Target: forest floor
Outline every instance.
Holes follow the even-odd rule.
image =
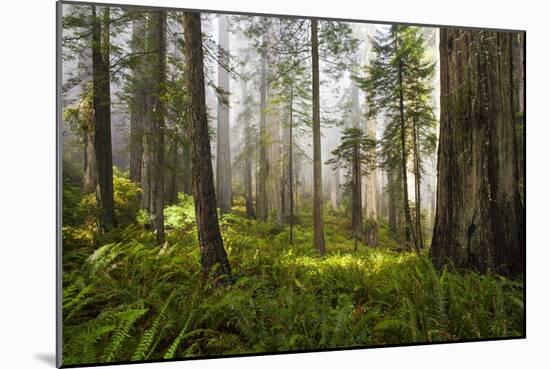
[[[311,218],[307,209],[301,209],[294,230],[294,244],[289,244],[288,228],[245,218],[243,206],[236,204],[232,213],[221,216],[220,226],[235,280],[231,286],[215,288],[201,280],[199,252],[192,199],[182,194],[177,204],[165,208],[167,237],[165,245],[155,246],[153,233],[140,224],[143,213],[135,217],[137,189],[127,180],[115,177],[115,193],[120,227],[100,237],[94,233],[92,196],[82,196],[74,187],[64,184],[63,274],[63,365],[263,352],[270,352],[520,336],[524,334],[523,281],[459,270],[449,267],[437,271],[427,257],[401,251],[382,223],[379,232],[380,247],[371,248],[361,244],[355,253],[347,216],[326,208],[325,215],[326,256],[319,256],[313,249]]]

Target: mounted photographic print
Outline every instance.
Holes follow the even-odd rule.
[[[58,366],[64,367],[316,351],[517,338],[525,338],[525,31],[518,31],[319,18],[302,15],[269,15],[65,1],[58,3],[58,358]]]

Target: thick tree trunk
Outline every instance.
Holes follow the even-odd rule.
[[[143,153],[143,134],[144,120],[146,113],[144,109],[146,103],[145,98],[145,88],[146,82],[143,63],[140,61],[144,58],[140,58],[138,64],[132,68],[132,98],[130,108],[130,143],[129,178],[136,183],[141,183],[141,176]],[[146,35],[146,22],[145,18],[141,17],[133,21],[132,26],[132,52],[137,53],[141,53],[145,52],[144,47]]]
[[[206,110],[202,38],[200,13],[185,13],[183,17],[185,41],[188,113],[187,112],[193,182],[193,187],[198,235],[201,252],[201,265],[204,278],[213,277],[219,283],[227,282],[231,275],[231,270],[223,244],[218,222],[211,156],[211,151]]]
[[[520,186],[520,195],[523,205],[525,200],[525,113],[524,109],[525,67],[524,52],[525,54],[525,33],[521,32],[513,36],[513,42],[514,88],[514,96],[515,106],[514,106],[516,121],[516,140],[518,156],[518,175]]]
[[[311,46],[312,68],[312,105],[313,109],[312,118],[313,144],[313,201],[314,235],[314,245],[319,253],[324,254],[325,250],[323,215],[322,202],[322,179],[320,119],[319,92],[319,67],[318,44],[318,31],[317,20],[311,19]]]
[[[490,271],[508,275],[524,272],[525,235],[524,210],[520,199],[518,181],[518,155],[516,147],[513,102],[514,85],[512,75],[513,64],[511,54],[513,33],[449,29],[442,28],[440,43],[441,67],[441,119],[438,167],[437,207],[432,246],[432,258],[438,266],[449,260],[462,267],[470,267],[483,272]]]
[[[96,7],[92,6],[92,58],[93,80],[93,101],[95,125],[94,148],[96,160],[98,181],[96,195],[100,211],[99,224],[102,231],[107,231],[116,225],[114,208],[113,177],[112,156],[110,94],[110,46],[109,34],[110,12],[109,7],[105,7],[101,18],[96,12]]]
[[[231,187],[231,164],[230,141],[229,102],[230,83],[229,78],[229,74],[222,64],[218,64],[218,87],[227,93],[226,98],[218,97],[217,114],[217,139],[216,146],[217,150],[216,163],[216,195],[218,202],[218,206],[222,212],[226,213],[231,211],[232,194]],[[219,62],[227,66],[228,62],[229,42],[228,21],[226,16],[220,15],[218,19],[219,23],[218,41],[220,49],[218,55]]]
[[[153,227],[155,231],[157,243],[164,243],[164,181],[165,177],[164,170],[164,149],[165,109],[163,101],[164,87],[166,79],[166,11],[156,11],[150,15],[148,35],[149,40],[148,50],[151,54],[148,60],[150,66],[149,75],[151,79],[150,87],[147,92],[146,100],[147,120],[143,130],[143,146],[142,187],[142,207],[147,210]]]
[[[258,216],[261,221],[266,221],[268,213],[267,184],[267,178],[269,170],[269,165],[267,155],[267,87],[268,89],[267,72],[268,55],[267,46],[268,30],[266,25],[265,33],[262,37],[264,38],[263,44],[261,73],[260,94],[260,122],[259,133],[260,137],[259,148],[259,162],[258,185],[257,208]]]

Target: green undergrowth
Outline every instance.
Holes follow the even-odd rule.
[[[313,249],[311,224],[306,223],[307,211],[298,215],[298,224],[294,228],[294,245],[289,245],[288,228],[245,218],[243,206],[236,206],[233,213],[221,216],[220,223],[225,245],[235,277],[235,284],[215,289],[200,279],[200,257],[191,198],[181,194],[178,204],[166,208],[167,242],[156,247],[153,234],[137,222],[100,236],[96,235],[82,196],[76,189],[68,187],[64,202],[68,219],[64,228],[63,319],[63,365],[246,353],[457,340],[523,335],[523,288],[520,282],[496,276],[456,270],[451,267],[436,271],[427,257],[397,251],[384,224],[379,229],[380,247],[372,248],[361,245],[355,254],[345,219],[326,212],[327,255],[320,257]],[[138,212],[131,205],[126,204],[128,212]]]

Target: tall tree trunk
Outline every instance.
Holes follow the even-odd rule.
[[[184,193],[191,196],[193,192],[192,185],[191,157],[190,152],[190,144],[186,133],[183,133],[182,138],[183,136],[182,147],[182,168],[181,185],[181,189]]]
[[[79,120],[81,125],[83,150],[83,189],[84,193],[92,193],[96,191],[97,183],[97,171],[94,144],[94,128],[95,122],[94,117],[93,100],[86,96],[93,96],[93,92],[90,92],[90,70],[92,66],[92,56],[91,37],[85,37],[85,43],[86,47],[78,54],[78,75],[81,85],[81,94],[83,97],[79,111]]]
[[[283,173],[282,150],[281,145],[281,128],[280,119],[276,112],[268,115],[268,161],[269,165],[268,180],[268,212],[272,219],[278,226],[283,227],[283,212],[282,191]]]
[[[164,149],[165,109],[163,101],[164,87],[166,79],[166,11],[156,11],[150,14],[148,36],[149,40],[148,51],[152,53],[148,59],[150,69],[148,73],[151,79],[146,96],[147,121],[144,126],[143,146],[142,187],[142,205],[147,211],[151,218],[151,223],[155,231],[157,243],[164,243],[164,181],[165,177],[164,170]]]
[[[525,48],[525,33],[521,32],[513,37],[513,57],[514,73],[514,96],[515,106],[514,106],[516,121],[516,138],[518,157],[518,175],[520,186],[520,195],[523,205],[525,200],[525,121],[524,101],[525,75],[525,62],[524,58]]]
[[[313,187],[313,201],[314,235],[314,243],[318,253],[325,254],[325,248],[323,216],[322,201],[322,182],[321,149],[319,91],[319,67],[318,44],[318,33],[317,20],[311,19],[311,46],[312,68],[312,105],[313,109],[312,120],[313,142],[313,170],[314,174]]]
[[[257,208],[258,216],[261,221],[266,221],[268,213],[267,186],[267,178],[269,170],[269,165],[267,155],[267,89],[268,87],[267,74],[268,52],[267,47],[268,29],[267,24],[264,31],[263,40],[262,60],[261,73],[260,96],[260,127],[259,132],[260,136],[259,149],[259,162],[258,185]]]
[[[249,218],[255,218],[254,204],[253,201],[252,169],[251,156],[252,152],[251,147],[250,128],[250,124],[249,117],[245,115],[244,122],[244,146],[245,150],[244,161],[244,181],[245,191],[246,213]],[[246,82],[243,82],[242,85],[243,89],[243,93],[242,95],[245,100],[248,95]]]
[[[129,178],[136,183],[141,183],[141,176],[143,153],[143,136],[144,118],[146,114],[144,109],[145,105],[145,86],[146,82],[143,63],[140,61],[144,58],[140,58],[136,65],[132,69],[132,96],[130,108],[130,143]],[[146,35],[146,21],[144,17],[140,17],[132,22],[132,52],[137,53],[141,53],[146,52],[144,48]]]
[[[392,234],[393,235],[397,235],[398,230],[397,213],[397,199],[395,187],[394,183],[396,179],[393,170],[389,170],[387,174],[388,178],[387,190],[388,194],[388,222],[389,228]]]
[[[293,237],[294,215],[294,204],[293,181],[293,117],[293,82],[291,79],[290,90],[290,96],[289,129],[289,135],[288,158],[288,170],[289,202],[289,240],[290,244],[293,244]]]
[[[510,275],[523,272],[525,245],[525,225],[524,210],[520,199],[513,101],[514,86],[512,74],[513,64],[511,52],[513,33],[449,29],[442,28],[440,32],[441,78],[441,118],[438,166],[437,206],[432,246],[432,257],[437,266],[449,260],[462,267],[470,267],[483,272],[489,271]]]
[[[400,59],[398,69],[399,100],[400,126],[401,152],[401,163],[402,173],[401,173],[403,184],[403,202],[405,218],[405,240],[407,248],[410,248],[411,236],[413,240],[413,245],[418,255],[420,252],[419,247],[416,241],[415,235],[412,231],[412,222],[409,205],[407,173],[407,156],[406,137],[407,137],[404,112],[403,81],[403,63]],[[396,36],[396,51],[397,49],[397,34]]]
[[[83,193],[92,193],[96,191],[97,183],[97,169],[94,145],[94,117],[86,113],[84,117],[83,128],[83,157],[84,161],[83,166],[84,170],[83,181]]]
[[[363,234],[362,199],[362,176],[360,154],[358,144],[354,144],[353,150],[352,189],[352,224],[354,243],[355,251],[357,251],[357,241],[362,238]]]
[[[206,110],[202,38],[200,13],[185,13],[183,17],[186,60],[187,93],[188,109],[188,125],[195,206],[199,243],[201,251],[201,267],[204,278],[213,277],[219,284],[228,281],[231,276],[231,270],[223,244],[218,222],[211,156],[211,151]]]
[[[174,204],[177,202],[178,188],[178,183],[179,149],[179,138],[177,132],[173,135],[170,150],[170,164],[168,168],[169,172],[167,177],[168,183],[166,191],[166,204]]]
[[[358,144],[354,144],[352,152],[353,157],[352,160],[352,228],[354,243],[354,249],[357,251],[358,240],[362,239],[363,235],[363,210],[366,206],[366,191],[363,187],[361,164],[359,148]],[[353,80],[351,83],[352,111],[352,127],[360,130],[359,88]]]
[[[433,225],[435,221],[436,208],[437,190],[436,192],[437,186],[437,152],[434,152],[431,159],[431,164],[432,168],[436,168],[433,171],[434,175],[432,180],[430,184],[430,205],[431,223],[429,224]]]
[[[418,135],[416,121],[415,119],[412,119],[413,123],[412,131],[413,141],[414,169],[415,175],[415,216],[416,238],[418,246],[421,250],[423,247],[423,238],[421,222],[421,179],[420,160],[418,144]]]
[[[332,182],[332,187],[333,187],[331,195],[331,204],[334,209],[338,209],[340,206],[340,169],[341,168],[337,167],[332,169],[332,175],[333,173]]]
[[[218,38],[219,48],[218,57],[219,61],[218,68],[218,87],[228,94],[224,97],[218,96],[217,115],[217,139],[216,146],[217,150],[216,163],[216,194],[218,202],[218,206],[222,212],[226,213],[231,211],[231,202],[232,198],[231,185],[231,164],[230,141],[229,102],[229,82],[229,74],[225,68],[228,64],[229,40],[228,21],[226,15],[220,15],[218,19]]]
[[[110,12],[109,7],[103,7],[101,19],[96,12],[96,7],[92,5],[92,58],[93,80],[93,101],[95,125],[94,148],[96,159],[98,182],[96,194],[100,211],[99,220],[100,229],[107,231],[116,225],[114,208],[113,177],[112,156],[110,94],[110,41],[109,34]]]
[[[366,186],[365,184],[365,192],[366,192],[364,196],[366,200],[364,209],[367,219],[376,220],[378,216],[378,190],[377,173],[375,169],[370,169],[365,177]],[[367,136],[374,140],[376,139],[376,121],[373,119],[367,119],[365,123],[365,131]],[[369,156],[375,157],[376,153],[375,148],[369,149]]]

